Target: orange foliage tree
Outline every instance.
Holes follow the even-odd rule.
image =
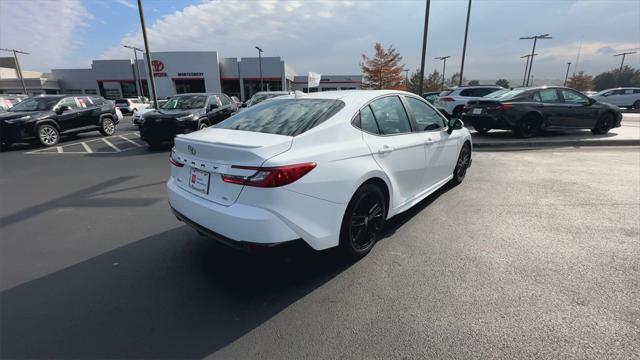
[[[370,58],[366,55],[362,53],[362,61],[360,64],[363,76],[363,88],[372,89],[405,89],[404,79],[402,73],[404,65],[400,64],[402,57],[394,47],[390,46],[385,50],[379,42],[374,45],[375,52],[374,57]]]

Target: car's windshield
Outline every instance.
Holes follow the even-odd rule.
[[[256,105],[261,102],[270,98],[286,95],[282,93],[263,93],[261,94],[257,94],[252,97],[247,103],[248,107]]]
[[[159,108],[167,110],[178,109],[192,109],[203,108],[205,105],[207,96],[202,95],[190,95],[186,96],[176,96],[172,98]]]
[[[249,131],[292,136],[298,135],[314,127],[328,119],[345,106],[344,102],[339,100],[327,99],[279,99],[264,103],[242,112],[216,125],[217,128]]]
[[[503,90],[499,90],[488,94],[483,97],[486,98],[490,98],[492,99],[501,97],[506,94],[510,92],[512,90],[504,89]]]
[[[32,111],[39,111],[52,110],[53,108],[60,99],[61,98],[49,97],[33,97],[25,100],[15,105],[7,111],[13,112]]]

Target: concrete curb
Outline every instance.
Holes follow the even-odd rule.
[[[568,140],[551,141],[539,140],[531,140],[500,142],[473,142],[473,148],[503,148],[544,147],[552,147],[597,146],[640,146],[640,139],[626,139],[582,140]]]

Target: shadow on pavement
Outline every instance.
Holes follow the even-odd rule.
[[[526,141],[549,140],[561,139],[565,137],[570,137],[570,139],[587,139],[608,138],[617,136],[616,129],[612,129],[608,134],[596,135],[589,130],[578,130],[556,131],[542,131],[537,135],[530,138],[523,139],[514,137],[511,131],[503,130],[493,130],[487,133],[482,134],[472,131],[472,135],[476,141],[495,140],[518,141]]]
[[[0,293],[0,358],[201,358],[231,343],[346,269],[350,264],[334,250],[317,253],[298,241],[255,254],[239,252],[197,235],[192,230],[184,226],[151,236],[78,264]]]

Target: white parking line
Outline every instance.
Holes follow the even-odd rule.
[[[103,142],[104,142],[109,146],[115,150],[116,152],[120,152],[121,150],[113,144],[106,139],[107,138],[102,138]]]
[[[25,152],[25,154],[92,154],[90,153],[97,154],[119,153],[135,149],[140,147],[144,147],[145,145],[138,141],[139,137],[139,133],[134,132],[119,135],[115,135],[105,138],[94,138],[79,142],[59,145],[55,147],[48,147]],[[90,143],[95,143],[97,142],[104,143],[114,151],[96,151],[92,149]],[[123,140],[128,142],[136,146],[130,146],[120,150],[115,144],[108,140],[110,139]],[[69,151],[69,147],[81,145],[84,151]],[[134,136],[134,139],[129,138]]]
[[[61,146],[57,146],[57,153],[62,153],[63,151]]]
[[[83,146],[87,153],[93,153],[93,150],[84,142],[82,142],[81,145]]]
[[[129,139],[122,135],[119,136],[119,137],[124,140],[137,146],[143,146],[143,145],[130,139]]]

